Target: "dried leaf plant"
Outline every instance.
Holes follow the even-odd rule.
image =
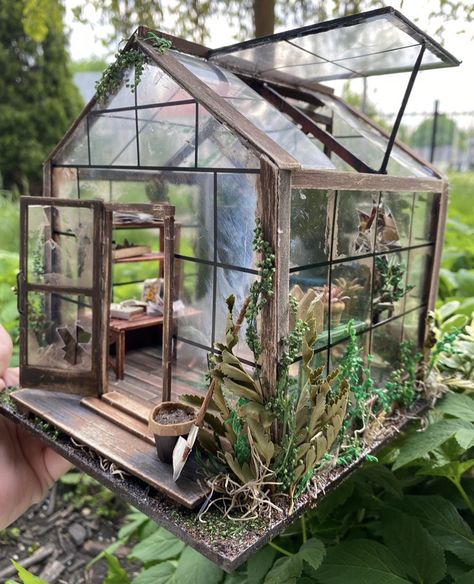
[[[307,306],[305,314],[298,310],[298,302],[293,299],[290,303],[299,316],[292,331],[284,342],[286,349],[281,358],[278,383],[272,392],[267,391],[258,366],[261,353],[260,333],[257,329],[258,316],[262,308],[271,297],[273,288],[274,256],[271,247],[263,238],[261,223],[257,221],[253,248],[261,256],[258,264],[260,277],[254,284],[236,322],[233,318],[236,299],[232,296],[227,299],[228,313],[224,340],[216,345],[216,353],[211,360],[212,366],[209,376],[217,381],[209,418],[213,433],[201,433],[200,441],[209,453],[214,475],[210,482],[213,489],[221,494],[220,503],[225,503],[225,513],[237,510],[244,517],[252,516],[257,508],[273,509],[272,496],[276,494],[288,494],[291,502],[305,490],[320,462],[337,441],[347,409],[349,386],[346,380],[339,380],[337,369],[324,378],[322,368],[312,368],[318,325],[316,315],[312,305]],[[247,322],[246,341],[253,353],[257,366],[253,372],[249,372],[234,352],[239,340],[239,334],[243,312]],[[302,358],[300,378],[297,382],[289,374],[289,368],[301,352]],[[203,399],[195,396],[181,396],[185,402],[197,404]]]

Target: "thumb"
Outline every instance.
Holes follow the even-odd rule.
[[[51,448],[47,447],[44,451],[43,458],[44,456],[44,464],[48,474],[52,482],[56,482],[60,477],[74,466],[68,461],[61,456],[55,451]]]

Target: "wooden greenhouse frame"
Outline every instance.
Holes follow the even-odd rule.
[[[276,254],[272,299],[264,305],[261,317],[261,358],[258,365],[268,401],[276,390],[284,343],[290,331],[289,292],[294,282],[305,282],[313,270],[325,270],[329,299],[335,287],[333,274],[337,267],[366,262],[366,316],[360,331],[372,348],[374,331],[394,322],[400,324],[400,340],[405,333],[405,315],[415,318],[417,347],[423,347],[425,314],[435,305],[448,197],[447,178],[395,138],[418,70],[460,64],[456,59],[391,7],[372,11],[214,50],[140,26],[122,51],[135,50],[185,95],[176,101],[140,103],[140,85],[125,106],[103,107],[94,97],[44,163],[43,197],[22,197],[22,253],[18,289],[21,318],[21,387],[12,394],[13,404],[0,403],[0,411],[33,432],[53,448],[225,569],[231,571],[317,501],[312,493],[306,493],[297,500],[292,514],[270,520],[263,533],[249,530],[244,542],[213,542],[206,538],[205,528],[189,520],[211,491],[193,462],[176,484],[168,467],[154,458],[153,440],[146,428],[148,413],[145,405],[109,391],[109,317],[112,274],[111,248],[114,213],[146,213],[163,231],[164,313],[162,327],[162,371],[160,401],[169,401],[176,385],[173,371],[177,341],[204,353],[215,353],[214,344],[225,332],[217,329],[217,302],[223,303],[216,275],[228,269],[248,278],[258,276],[252,253],[248,264],[236,265],[219,257],[218,182],[223,175],[248,176],[255,181],[255,208],[244,212],[261,217],[263,236]],[[165,174],[210,177],[209,256],[190,258],[185,255],[178,236],[182,220],[172,201],[127,199],[131,182],[142,183]],[[393,195],[403,198],[409,225],[404,246],[377,251],[375,230],[370,250],[336,255],[340,207],[356,193],[367,196],[376,226],[384,207]],[[324,80],[402,71],[411,73],[393,129],[389,134],[335,95],[331,88],[322,84]],[[38,207],[47,215],[47,241],[71,235],[81,212],[92,214],[91,229],[72,250],[89,245],[91,273],[86,275],[86,285],[45,279],[49,272],[62,272],[53,247],[41,256],[42,268],[32,281],[30,215]],[[419,298],[377,323],[373,316],[375,258],[395,250],[408,258],[422,252],[426,261]],[[371,63],[370,54],[330,60],[314,52],[308,61],[309,43],[328,34],[341,35],[368,24],[387,23],[411,42],[379,50],[377,57],[383,59],[386,52],[402,56],[384,69]],[[302,264],[292,260],[295,237],[292,231],[292,207],[295,195],[325,197],[329,244],[324,256]],[[250,98],[271,108],[271,114],[296,129],[304,151],[318,143],[322,163],[311,169],[301,161],[305,153],[242,112],[198,71],[200,66],[227,83],[239,83],[253,92]],[[209,313],[189,303],[202,328],[204,320],[212,321],[206,342],[183,338],[172,303],[181,297],[180,267],[190,261],[214,275],[204,302]],[[148,109],[162,110],[175,105],[183,116],[189,114],[188,137],[166,162],[150,163],[142,141]],[[76,352],[61,369],[31,359],[28,336],[31,325],[29,293],[42,296],[41,310]],[[200,148],[208,136],[200,136],[203,113],[210,116],[218,128],[234,141],[228,159],[246,157],[242,166],[227,164],[206,167],[200,163]],[[93,140],[94,124],[112,119],[121,115],[132,138],[108,161]],[[278,65],[281,46],[301,56],[303,67],[320,67],[333,73],[312,78],[290,64]],[[425,211],[428,236],[420,242],[412,237],[414,212],[423,194],[432,202]],[[77,333],[65,332],[66,309],[61,304],[68,295],[77,299],[77,307],[88,306],[81,322],[69,319]],[[327,302],[327,340],[320,352],[329,367],[333,348],[347,339],[343,336],[332,339],[331,301]],[[328,492],[363,462],[361,457],[347,467],[332,469],[321,486]],[[342,110],[362,131],[348,137],[335,135],[334,122]],[[376,450],[409,421],[402,415],[376,438],[367,452]],[[356,137],[378,145],[380,163],[375,164],[352,146]],[[112,198],[112,181],[126,183],[125,196]],[[110,200],[93,183],[110,182]],[[152,42],[157,38],[171,43],[171,50],[162,50]],[[91,369],[76,369],[79,350]],[[61,213],[73,209],[68,217],[73,227],[62,227]],[[224,139],[213,154],[224,157],[228,142]],[[263,66],[256,57],[256,49],[275,66]],[[53,344],[51,333],[41,333],[46,348]],[[87,342],[81,343],[78,335],[90,325]],[[104,470],[104,459],[112,462],[115,473]],[[51,428],[38,425],[32,415],[49,423]],[[421,401],[410,413],[422,411],[427,404]],[[358,58],[363,65],[359,74],[353,67]],[[393,168],[403,168],[405,177],[392,172]],[[178,180],[191,191],[192,182]],[[229,194],[239,203],[237,191]],[[242,363],[256,366],[243,356]],[[109,141],[116,138],[109,127]]]

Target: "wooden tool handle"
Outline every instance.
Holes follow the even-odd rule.
[[[210,385],[204,400],[199,410],[196,420],[195,425],[199,427],[203,425],[205,415],[213,395],[214,390],[216,385],[216,381],[217,380],[213,379]]]
[[[210,385],[204,400],[199,410],[198,414],[196,418],[195,426],[200,427],[203,425],[205,415],[211,401],[217,381],[213,379]],[[240,311],[234,328],[234,332],[236,336],[238,336],[242,325],[244,320],[247,309],[250,302],[250,297],[247,297]]]

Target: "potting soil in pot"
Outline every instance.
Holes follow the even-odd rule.
[[[195,413],[182,409],[176,408],[178,409],[172,410],[159,411],[155,417],[155,421],[160,424],[164,425],[168,425],[182,423],[193,420],[195,417]]]

